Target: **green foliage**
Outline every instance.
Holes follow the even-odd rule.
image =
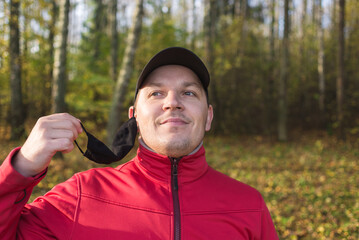
[[[246,19],[236,16],[233,1],[219,2],[216,6],[216,31],[213,48],[214,66],[210,71],[213,82],[217,83],[217,97],[215,105],[217,131],[226,134],[238,134],[242,133],[263,134],[274,133],[277,123],[277,98],[278,78],[280,69],[281,35],[280,29],[276,25],[275,46],[275,60],[270,60],[269,37],[269,7],[262,3],[248,5]],[[289,130],[301,128],[309,129],[324,129],[333,134],[336,130],[337,27],[337,18],[331,9],[330,24],[326,23],[324,36],[325,64],[324,69],[326,86],[325,113],[319,111],[318,96],[319,98],[317,65],[318,43],[317,38],[318,27],[309,16],[307,23],[302,27],[299,22],[293,21],[290,39],[290,76],[287,84],[288,88]],[[106,13],[103,9],[96,14],[99,5],[95,0],[85,4],[90,10],[86,17],[80,41],[68,47],[68,74],[67,97],[68,111],[99,123],[104,126],[106,122],[114,84],[110,78],[110,38]],[[50,113],[51,78],[52,60],[50,55],[51,45],[49,41],[49,33],[51,29],[52,5],[48,0],[35,1],[24,0],[21,4],[23,24],[21,30],[22,41],[23,93],[27,116],[30,121],[42,115]],[[128,92],[125,107],[132,105],[136,79],[149,58],[161,49],[171,46],[190,46],[190,41],[193,37],[189,31],[189,20],[183,18],[192,14],[189,5],[179,5],[175,7],[168,1],[165,5],[160,1],[148,1],[145,5],[145,16],[139,46],[136,52],[133,73]],[[358,69],[359,39],[358,0],[347,0],[346,5],[346,40],[344,106],[346,131],[352,136],[358,136],[359,122],[358,106],[359,98],[359,74]],[[7,9],[8,5],[6,1],[1,4],[4,14],[0,16],[1,25],[0,36],[0,123],[5,124],[9,116],[10,95],[8,57],[7,47],[8,43]],[[195,52],[204,59],[204,35],[203,28],[197,26],[195,34],[197,48]],[[119,29],[119,68],[121,63],[126,43],[128,25]],[[303,39],[300,33],[303,28],[305,35]],[[326,10],[330,9],[331,5],[326,5]],[[198,12],[205,10],[197,7]],[[201,22],[199,13],[197,21]],[[325,122],[320,121],[324,115]],[[128,116],[125,110],[123,117]],[[119,14],[125,13],[119,10]]]
[[[269,69],[271,64],[268,60],[269,50],[267,46],[262,43],[268,40],[259,29],[261,28],[260,23],[253,21],[246,21],[246,31],[242,36],[238,33],[244,23],[242,19],[236,19],[232,22],[225,18],[220,21],[222,23],[215,46],[215,61],[214,68],[211,72],[213,81],[216,81],[218,97],[219,101],[215,103],[216,109],[221,113],[215,116],[220,124],[220,131],[226,134],[230,134],[243,132],[252,133],[265,132],[263,122],[259,119],[264,119],[265,110],[267,106],[264,104],[264,99],[267,93],[270,75]]]
[[[76,78],[69,82],[69,88],[73,90],[69,92],[66,97],[66,101],[68,104],[68,108],[70,113],[76,116],[86,123],[90,122],[100,128],[104,129],[105,123],[107,122],[108,112],[110,108],[112,94],[115,83],[108,77],[103,76],[90,73],[89,74],[83,75],[82,78]]]
[[[49,112],[50,102],[49,95],[51,94],[50,89],[50,70],[52,61],[49,55],[50,46],[47,38],[49,29],[49,19],[42,16],[46,15],[49,16],[51,7],[49,2],[43,0],[34,2],[26,0],[21,2],[21,7],[23,10],[23,15],[21,19],[23,28],[21,34],[21,51],[22,77],[23,99],[27,117],[32,118],[36,118]],[[0,47],[1,52],[0,61],[0,93],[1,97],[0,104],[0,109],[2,113],[1,120],[5,120],[10,116],[8,111],[10,102],[9,70],[8,39],[8,28],[5,24],[2,29],[3,33],[1,34]],[[8,12],[4,11],[5,18]],[[4,4],[5,9],[9,6]]]
[[[142,70],[143,67],[152,56],[156,53],[164,48],[172,46],[184,46],[187,44],[183,41],[186,39],[186,32],[182,29],[176,26],[174,21],[168,14],[163,16],[157,16],[151,19],[151,25],[145,25],[143,26],[140,40],[138,49],[136,55],[136,61],[139,66],[139,70]],[[146,19],[143,20],[146,22]]]

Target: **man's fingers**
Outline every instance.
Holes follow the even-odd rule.
[[[42,118],[45,118],[47,120],[59,121],[61,122],[65,120],[71,121],[74,126],[75,126],[78,131],[78,132],[82,132],[81,124],[80,123],[81,121],[73,116],[67,113],[56,113]],[[41,117],[40,119],[42,119]]]
[[[40,134],[37,138],[42,140],[44,144],[42,148],[44,150],[48,149],[53,155],[58,151],[64,152],[68,152],[72,151],[73,147],[73,142],[78,136],[78,134],[82,132],[82,128],[80,122],[80,120],[74,117],[67,113],[59,113],[44,117],[43,117],[38,120],[37,127],[35,127],[39,130],[34,132]]]
[[[76,140],[76,139],[78,136],[77,132],[75,131],[64,129],[55,129],[46,133],[46,137],[49,139],[55,139],[66,138],[71,140],[72,141]]]
[[[67,138],[58,138],[50,141],[50,143],[52,147],[53,153],[59,152],[68,153],[72,151],[74,147],[73,143],[74,142]]]
[[[73,142],[82,131],[80,120],[67,113],[61,113],[43,117],[38,120],[14,161],[14,166],[16,170],[25,176],[33,176],[40,172],[47,167],[50,162],[53,155],[57,152],[62,152],[67,153],[72,151],[74,147]]]
[[[69,119],[73,118],[76,119],[76,118],[68,113],[56,113],[51,115],[45,116],[44,117],[44,118],[53,119]]]
[[[47,131],[52,131],[57,129],[60,130],[71,130],[75,134],[76,138],[78,134],[82,132],[82,128],[80,122],[77,118],[75,118],[70,115],[69,116],[65,115],[60,115],[60,117],[55,117],[51,116],[39,119],[38,123],[38,128]]]

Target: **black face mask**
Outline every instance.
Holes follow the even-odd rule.
[[[84,153],[75,140],[75,143],[83,155],[87,158],[97,163],[105,164],[109,164],[114,162],[119,161],[127,155],[129,151],[133,148],[134,144],[137,134],[137,126],[136,119],[133,117],[122,125],[116,135],[112,145],[113,152],[102,142],[88,132],[86,130],[82,124],[81,125],[86,134],[88,138],[87,149]]]

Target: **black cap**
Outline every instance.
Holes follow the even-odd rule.
[[[180,65],[188,68],[192,70],[198,77],[201,82],[204,89],[208,96],[208,87],[210,80],[210,76],[208,71],[205,65],[202,61],[196,54],[189,50],[181,47],[171,47],[163,50],[157,53],[146,65],[142,71],[138,79],[136,87],[135,100],[139,90],[149,74],[157,68],[162,66],[169,65]]]

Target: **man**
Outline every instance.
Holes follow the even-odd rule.
[[[208,166],[202,141],[206,130],[210,130],[213,114],[212,106],[208,104],[208,94],[209,74],[201,60],[193,53],[183,48],[168,48],[155,55],[145,67],[138,80],[134,107],[129,108],[129,117],[135,117],[138,127],[140,145],[136,157],[129,162],[114,168],[99,168],[76,174],[69,180],[55,187],[43,197],[39,197],[32,204],[26,204],[33,187],[44,177],[48,165],[53,155],[58,151],[69,152],[73,149],[73,142],[82,131],[79,120],[68,114],[55,114],[39,119],[23,146],[12,151],[6,159],[0,169],[0,239],[176,239],[278,239],[268,210],[260,194],[254,189],[222,174]]]

